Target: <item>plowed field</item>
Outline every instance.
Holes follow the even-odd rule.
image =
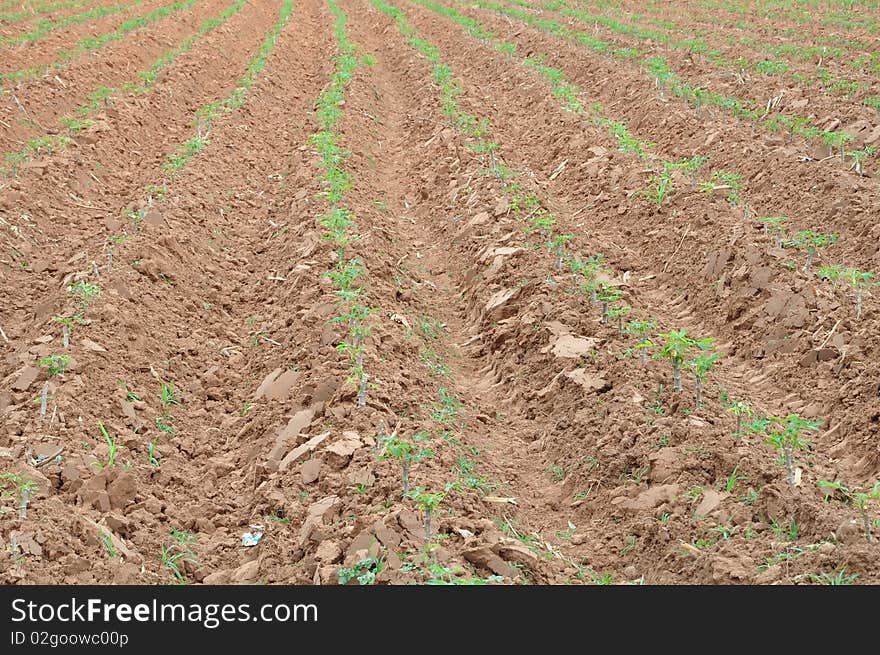
[[[0,581],[6,584],[880,584],[880,315],[873,271],[880,269],[880,116],[880,10],[874,2],[578,0],[28,0],[0,3],[0,533]]]

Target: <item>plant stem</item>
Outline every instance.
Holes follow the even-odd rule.
[[[358,407],[362,408],[365,407],[366,398],[367,384],[369,376],[365,372],[360,381],[360,385],[358,395]]]
[[[786,443],[783,446],[784,457],[788,475],[788,481],[791,487],[795,485],[795,475],[792,460],[792,450],[791,445]]]
[[[48,394],[48,381],[43,386],[41,394],[40,416],[43,421],[46,414]]]
[[[27,516],[27,508],[29,501],[29,490],[24,487],[21,491],[21,500],[19,508],[19,516],[22,521],[26,520]]]
[[[812,259],[814,254],[814,250],[810,249],[808,252],[805,264],[803,270],[804,273],[809,273],[811,267]]]
[[[702,409],[702,380],[699,376],[695,376],[696,400],[696,409]]]
[[[682,385],[680,363],[676,358],[672,360],[673,371],[673,375],[674,391],[678,393],[682,392]]]
[[[738,413],[737,417],[736,430],[737,438],[739,438],[742,426],[742,415]]]
[[[647,361],[647,354],[645,349],[640,350],[640,361],[643,366],[646,365]]]
[[[857,320],[861,320],[862,308],[862,289],[858,287],[857,292]]]
[[[432,532],[432,518],[433,510],[430,508],[426,508],[425,513],[425,538],[427,543],[431,540]]]
[[[602,301],[602,318],[601,322],[602,326],[607,325],[608,315],[608,309],[609,305],[607,301]]]

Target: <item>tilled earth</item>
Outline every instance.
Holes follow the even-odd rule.
[[[27,80],[2,82],[0,148],[16,154],[33,139],[65,135],[65,116],[90,118],[58,149],[29,149],[0,179],[0,539],[0,580],[7,584],[336,583],[353,573],[376,573],[376,583],[430,582],[703,584],[880,583],[878,500],[857,501],[880,477],[880,312],[867,289],[858,320],[851,288],[819,278],[815,267],[834,263],[869,271],[880,269],[880,189],[869,160],[862,174],[805,140],[771,133],[717,109],[692,107],[656,85],[636,62],[622,62],[483,6],[394,0],[410,32],[383,2],[296,0],[286,22],[283,1],[201,0]],[[345,252],[360,261],[371,330],[365,340],[366,400],[360,407],[332,276],[342,256],[322,226],[329,203],[314,135],[324,132],[317,103],[339,64],[341,28],[354,45],[359,64],[346,85],[335,128],[351,183],[342,200],[360,228]],[[673,393],[669,363],[630,355],[637,340],[606,323],[567,260],[600,254],[633,317],[709,339],[724,356],[708,376],[700,408],[688,373],[681,393]],[[527,55],[561,72],[587,108],[596,104],[666,160],[708,156],[695,181],[678,176],[669,198],[657,207],[641,195],[654,171],[651,160],[626,151],[590,113],[569,111]],[[57,60],[56,52],[168,3],[147,1],[121,13],[61,27],[35,43],[1,46],[0,75]],[[798,414],[821,425],[795,455],[796,485],[761,434],[735,435],[734,401],[748,402],[757,416]],[[858,146],[870,145],[879,120],[863,104],[817,91],[798,112],[851,131]],[[388,436],[420,437],[431,452],[410,467],[410,486],[443,495],[426,541],[423,507],[402,493],[401,468],[386,448]],[[756,218],[786,215],[790,229],[839,234],[804,273],[804,253],[778,246]],[[510,189],[513,181],[540,197],[567,241],[562,266]],[[481,152],[449,112],[438,62],[454,77],[458,113],[489,122],[493,153]],[[740,173],[746,205],[729,202],[729,188],[700,185],[714,169]],[[476,20],[514,52],[467,32],[443,7]],[[715,85],[711,64],[695,57],[676,70]],[[740,94],[764,102],[778,90],[759,79]],[[170,50],[177,53],[145,88],[140,74]],[[206,127],[201,107],[235,96]],[[32,20],[1,25],[3,37],[33,29]],[[88,113],[77,111],[100,87],[110,89]],[[209,30],[201,27],[237,3],[242,5]],[[53,19],[113,2],[58,10]],[[179,148],[199,136],[207,137],[195,153]],[[183,151],[187,160],[172,171],[168,159]],[[417,49],[426,42],[436,47],[434,59]],[[513,177],[491,173],[501,162]]]

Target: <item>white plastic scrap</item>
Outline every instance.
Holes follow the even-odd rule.
[[[247,532],[242,535],[242,545],[246,547],[253,547],[260,543],[263,535],[263,525],[251,525],[250,527],[255,530],[252,532]]]

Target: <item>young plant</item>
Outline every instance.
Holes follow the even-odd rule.
[[[111,438],[108,432],[102,422],[99,422],[99,427],[106,443],[107,443],[109,449],[108,460],[105,467],[110,467],[115,465],[115,461],[118,453],[118,444],[115,439]]]
[[[111,535],[107,533],[102,530],[101,529],[99,535],[101,541],[105,547],[107,551],[110,558],[113,559],[117,557],[118,553],[113,543]]]
[[[717,189],[726,189],[728,192],[727,199],[730,204],[734,206],[740,204],[742,199],[739,194],[743,189],[743,181],[741,175],[721,170],[713,172],[708,181],[701,183],[701,190],[710,195]]]
[[[434,514],[448,492],[453,487],[448,483],[443,492],[437,493],[431,493],[425,492],[424,488],[418,487],[408,492],[406,496],[414,501],[419,509],[424,510],[425,517],[424,522],[426,542],[430,542],[432,538],[432,521]]]
[[[856,316],[857,320],[861,320],[864,289],[868,287],[876,285],[875,274],[871,272],[861,271],[855,268],[846,268],[841,272],[841,276],[849,281],[856,293]]]
[[[770,233],[774,235],[776,239],[776,247],[783,248],[787,217],[781,216],[771,216],[758,219],[763,226],[764,235],[769,237]]]
[[[393,435],[384,439],[384,451],[379,458],[383,460],[393,458],[400,462],[402,474],[402,484],[403,490],[402,494],[405,498],[409,491],[409,483],[410,469],[413,464],[434,456],[433,450],[429,447],[422,447],[420,444],[429,440],[429,436],[424,432],[419,432],[410,440]]]
[[[582,260],[578,258],[574,258],[569,262],[573,273],[582,275],[586,281],[581,284],[581,290],[590,293],[592,302],[598,302],[597,290],[601,282],[599,278],[600,275],[609,275],[610,271],[604,266],[605,259],[603,255],[599,254]]]
[[[648,336],[656,327],[656,322],[634,319],[629,321],[624,329],[624,333],[630,335],[634,336],[640,341],[626,352],[629,353],[636,349],[639,353],[640,361],[643,365],[647,363],[647,355],[649,350],[654,347],[654,343]]]
[[[352,579],[356,579],[361,586],[373,585],[377,576],[384,568],[384,558],[380,558],[368,557],[359,561],[349,568],[340,568],[337,573],[339,585],[347,585]]]
[[[27,519],[27,509],[31,496],[37,491],[38,487],[37,483],[33,480],[25,476],[14,473],[2,473],[0,476],[0,499],[11,498],[17,503],[17,507],[19,511],[19,519],[23,521]]]
[[[803,434],[808,431],[818,431],[822,425],[822,421],[809,421],[796,414],[790,414],[785,417],[779,417],[773,416],[767,417],[766,429],[768,433],[767,443],[783,453],[783,461],[786,468],[788,481],[791,486],[795,486],[796,478],[793,457],[794,451],[810,449],[811,443],[803,438]]]
[[[664,161],[661,171],[649,177],[648,182],[649,188],[639,191],[637,195],[643,196],[659,208],[671,193],[674,189],[672,174],[677,166],[672,162]]]
[[[186,580],[181,569],[181,565],[185,562],[197,563],[194,553],[190,549],[179,542],[175,541],[176,542],[162,547],[160,553],[162,566],[170,569],[174,576],[176,584],[182,585],[186,585]]]
[[[59,354],[48,356],[39,360],[38,364],[46,367],[51,378],[59,375],[63,375],[68,366],[75,364],[75,360],[70,356],[66,354]]]
[[[552,242],[552,247],[556,250],[557,264],[557,270],[562,271],[563,265],[564,245],[573,238],[573,235],[565,234],[563,235],[557,235]]]
[[[658,335],[663,341],[660,351],[654,355],[654,359],[668,359],[672,365],[674,390],[678,393],[682,392],[681,367],[688,352],[694,348],[705,350],[711,347],[714,341],[712,338],[696,340],[689,336],[686,330],[674,330],[669,332]]]
[[[809,273],[813,259],[818,250],[836,242],[839,236],[838,234],[823,234],[810,231],[798,231],[786,244],[793,246],[799,250],[805,250],[807,254],[805,263],[803,269],[803,273]]]
[[[624,317],[628,315],[632,309],[632,307],[628,305],[615,305],[608,308],[608,315],[609,319],[617,321],[618,329],[618,335],[623,338],[624,335],[624,326],[623,321]]]
[[[148,444],[147,448],[148,460],[149,464],[156,468],[160,468],[160,463],[156,455],[156,444],[158,437],[156,437]]]
[[[599,301],[602,307],[602,314],[601,325],[607,325],[610,313],[609,309],[610,303],[616,302],[622,297],[622,293],[617,287],[613,287],[605,283],[600,283],[596,293]]]
[[[696,187],[697,183],[696,173],[710,160],[707,156],[695,156],[691,158],[682,160],[676,164],[685,176],[687,176],[690,180],[692,188]]]
[[[864,176],[863,168],[864,164],[868,157],[874,155],[877,149],[876,145],[871,145],[859,150],[845,152],[850,156],[852,160],[851,170],[855,170],[859,176]]]
[[[91,302],[101,294],[100,286],[83,281],[68,284],[68,293],[77,299],[81,310],[85,310]]]
[[[871,500],[876,500],[880,499],[880,481],[876,482],[871,490],[867,492],[853,492],[845,485],[839,482],[832,482],[821,480],[816,484],[819,488],[824,490],[826,503],[837,493],[841,495],[844,502],[853,504],[858,509],[862,519],[865,532],[865,536],[868,541],[872,541],[872,525],[868,511],[868,502]]]
[[[743,416],[752,417],[753,413],[752,407],[747,403],[743,401],[735,401],[729,405],[726,409],[731,412],[736,416],[736,429],[734,433],[735,438],[739,438],[741,436],[743,424]]]
[[[535,213],[532,224],[534,230],[539,232],[545,237],[547,250],[549,253],[553,247],[553,230],[556,220],[553,214],[540,207]]]
[[[698,409],[702,408],[702,392],[704,383],[709,372],[714,368],[715,364],[723,355],[723,353],[713,353],[700,355],[690,360],[687,365],[688,369],[693,373],[695,379],[696,397],[696,406]]]
[[[440,398],[440,402],[435,405],[431,412],[431,416],[433,420],[442,425],[451,423],[457,418],[461,411],[462,405],[461,400],[449,393],[445,387],[440,387],[438,391]]]
[[[162,407],[162,411],[155,419],[155,424],[158,430],[165,433],[173,434],[175,429],[171,422],[175,419],[171,411],[171,407],[175,405],[180,405],[180,401],[178,398],[178,393],[172,383],[160,382],[160,392],[156,395],[160,400]]]

